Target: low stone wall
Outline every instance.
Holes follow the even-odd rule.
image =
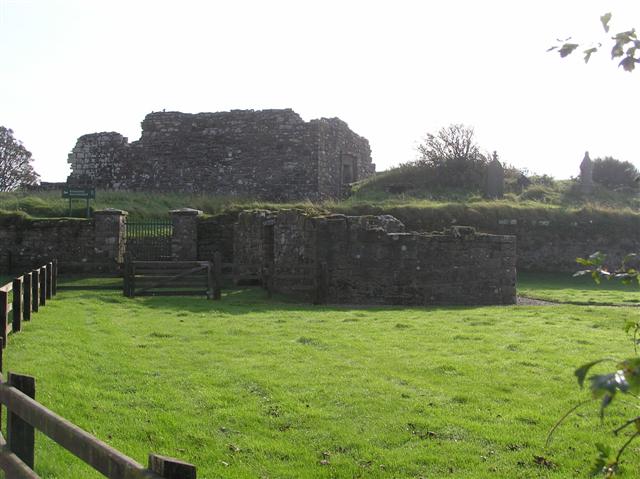
[[[62,272],[83,270],[89,267],[94,268],[95,253],[94,248],[95,235],[93,221],[72,219],[64,220],[33,220],[23,221],[5,218],[0,229],[0,249],[7,260],[3,266],[2,274],[25,271],[38,266],[53,259],[58,259],[59,267]]]
[[[20,216],[10,216],[0,217],[0,274],[20,273],[54,259],[58,260],[59,272],[70,273],[80,272],[85,273],[116,272],[123,258],[124,248],[124,215],[118,210],[97,211],[93,219],[62,218],[58,219],[27,219]]]
[[[577,257],[586,257],[597,251],[607,253],[609,266],[616,267],[627,254],[640,252],[640,215],[628,212],[583,210],[567,211],[548,208],[517,210],[499,213],[497,209],[484,209],[467,206],[453,212],[445,208],[429,210],[426,214],[418,214],[410,208],[393,208],[388,211],[402,221],[408,229],[420,231],[440,231],[455,225],[469,225],[484,233],[502,235],[512,235],[517,237],[517,269],[523,271],[556,272],[572,273],[581,268],[575,261]]]
[[[241,213],[237,224],[235,258],[238,272],[250,272],[260,279],[260,270],[267,266],[271,271],[270,283],[273,291],[312,301],[345,304],[394,304],[417,305],[458,304],[514,304],[516,295],[515,240],[513,236],[478,234],[472,228],[456,227],[444,234],[404,233],[402,223],[389,215],[355,217],[340,215],[310,217],[298,211],[286,211],[275,214],[262,211]],[[266,242],[269,235],[273,236],[273,246]]]

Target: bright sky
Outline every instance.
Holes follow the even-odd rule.
[[[133,141],[140,137],[140,123],[147,113],[164,109],[190,112],[291,107],[305,119],[340,116],[357,133],[369,139],[378,171],[415,158],[415,145],[426,134],[454,122],[474,126],[478,143],[485,150],[497,150],[503,162],[560,178],[577,175],[585,149],[594,157],[608,155],[640,165],[638,125],[640,71],[631,74],[618,69],[606,50],[585,66],[579,54],[564,60],[546,51],[559,37],[586,41],[604,39],[599,16],[612,10],[612,32],[640,26],[640,1],[541,0],[529,2],[486,0],[398,0],[392,1],[176,0],[0,0],[0,124],[13,129],[15,134],[34,155],[34,165],[44,181],[64,181],[69,170],[65,159],[79,135],[99,131],[118,131]]]

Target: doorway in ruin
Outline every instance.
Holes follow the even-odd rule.
[[[340,183],[342,187],[348,187],[348,185],[356,181],[357,181],[357,157],[353,155],[349,154],[342,153],[340,157],[341,158],[340,165]]]

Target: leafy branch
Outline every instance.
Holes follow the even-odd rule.
[[[619,64],[625,71],[632,72],[635,68],[636,64],[640,62],[640,43],[635,28],[619,32],[606,40],[609,44],[612,40],[611,55],[611,59],[620,59]],[[571,37],[564,40],[557,39],[559,44],[551,47],[547,51],[557,51],[563,59],[570,55],[580,48],[584,48],[582,51],[585,63],[588,63],[592,55],[600,51],[603,46],[603,42],[598,42],[586,48],[579,43],[570,42]],[[606,35],[611,30],[609,25],[613,15],[609,12],[600,17],[600,21]]]

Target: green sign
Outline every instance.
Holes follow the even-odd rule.
[[[82,189],[78,188],[64,188],[62,192],[62,198],[77,199],[95,199],[95,189],[93,188]]]
[[[70,188],[68,187],[63,189],[62,194],[62,198],[69,198],[69,216],[72,216],[72,199],[82,199],[86,200],[86,216],[88,219],[90,215],[89,202],[90,199],[95,199],[96,195],[95,188]]]

